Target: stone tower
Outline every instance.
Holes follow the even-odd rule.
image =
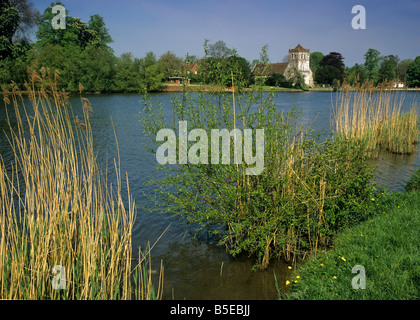
[[[309,86],[313,86],[314,85],[313,81],[313,77],[309,62],[310,60],[310,49],[305,49],[299,44],[293,49],[289,49],[289,53],[288,64],[286,69],[284,73],[285,78],[289,80],[291,79],[295,79],[296,75],[296,71],[302,74],[304,78],[305,84]]]

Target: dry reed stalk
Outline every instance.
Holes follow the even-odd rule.
[[[18,89],[6,93],[4,98],[6,110],[11,103],[14,111],[7,115],[9,130],[6,135],[14,155],[13,161],[8,168],[1,157],[0,167],[0,298],[15,299],[131,299],[135,290],[147,290],[135,295],[146,298],[161,298],[161,288],[154,294],[151,284],[146,287],[132,288],[133,270],[143,270],[142,260],[132,268],[132,251],[131,232],[135,219],[135,204],[129,191],[127,177],[128,205],[123,204],[121,190],[120,161],[114,162],[117,185],[116,191],[103,179],[97,163],[93,143],[93,134],[89,119],[92,109],[88,100],[81,97],[84,119],[80,120],[70,112],[67,94],[57,90],[57,74],[52,81],[49,71],[41,70],[41,76],[31,69],[30,82],[26,84],[30,106],[23,98]],[[65,270],[65,291],[52,288],[53,275],[51,270],[55,265],[63,266]]]
[[[367,145],[367,149],[372,157],[376,155],[378,150],[382,148],[394,153],[410,153],[414,152],[418,137],[418,115],[416,110],[413,105],[411,112],[402,113],[402,107],[406,94],[401,94],[398,92],[390,90],[390,84],[387,83],[375,88],[372,83],[368,83],[358,84],[350,90],[349,86],[344,85],[341,91],[337,94],[335,103],[332,109],[332,126],[337,136],[347,139],[352,139],[364,141]]]

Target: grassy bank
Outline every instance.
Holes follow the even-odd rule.
[[[371,200],[375,205],[376,216],[344,231],[337,236],[334,242],[334,247],[309,259],[294,271],[291,277],[285,285],[288,289],[282,299],[309,299],[313,300],[334,299],[358,299],[379,300],[398,299],[420,299],[420,192],[407,192],[402,193],[385,194]],[[353,289],[352,280],[358,273],[352,273],[352,268],[357,265],[365,267],[365,289]]]

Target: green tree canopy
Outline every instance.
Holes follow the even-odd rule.
[[[11,6],[18,10],[19,19],[19,23],[15,33],[13,37],[13,43],[30,43],[30,33],[35,26],[36,26],[36,22],[40,15],[40,12],[34,8],[33,3],[27,0],[10,0]]]
[[[325,84],[332,85],[336,82],[333,80],[340,81],[341,84],[344,80],[342,72],[337,68],[328,64],[317,69],[316,78],[315,76],[315,81],[320,84]]]
[[[394,55],[389,55],[385,57],[384,56],[381,60],[380,65],[378,72],[378,81],[380,82],[391,81],[396,80],[397,76],[398,68],[398,64],[399,60],[398,56]]]
[[[320,61],[323,59],[324,55],[323,53],[319,52],[312,52],[310,55],[310,67],[314,77],[315,77],[316,73],[316,71],[320,65]]]
[[[65,23],[65,29],[55,29],[52,25],[52,21],[56,14],[52,14],[52,8],[56,5],[64,5],[59,1],[53,3],[43,11],[44,12],[37,21],[38,29],[36,33],[37,45],[44,47],[49,44],[56,44],[64,47],[75,46],[84,49],[90,45],[110,49],[107,46],[112,40],[105,26],[103,18],[96,14],[90,17],[89,23],[87,23],[78,18],[71,17],[68,10],[66,10]]]
[[[406,74],[408,66],[415,60],[411,59],[403,59],[403,60],[399,62],[398,67],[398,74],[399,80],[405,83],[406,81]]]
[[[12,7],[10,0],[5,0],[0,3],[0,59],[3,59],[11,55],[13,48],[13,43],[12,39],[18,27],[20,19],[18,11],[15,7]]]
[[[322,58],[319,63],[319,67],[317,69],[315,76],[315,81],[320,84],[325,84],[332,85],[338,81],[341,83],[343,83],[345,75],[344,63],[343,62],[344,58],[340,53],[336,52],[331,52]]]
[[[357,63],[352,67],[348,68],[346,74],[346,80],[351,84],[359,83],[363,83],[367,78],[367,74],[365,66],[362,64],[357,64]]]
[[[221,40],[220,40],[212,44],[208,44],[206,55],[213,58],[226,58],[232,55],[233,51],[233,50],[228,48],[225,42]],[[208,43],[208,40],[206,40],[206,43]]]
[[[159,72],[162,74],[165,80],[168,80],[169,77],[176,76],[180,76],[183,74],[184,62],[182,58],[176,56],[173,52],[169,51],[160,56],[159,60],[157,61],[158,67]]]
[[[408,66],[406,74],[406,84],[410,87],[420,87],[420,56],[417,56],[413,62]]]
[[[366,69],[367,73],[367,78],[376,82],[377,80],[379,68],[380,57],[380,53],[378,50],[370,48],[364,55],[365,61],[364,65]]]
[[[95,45],[103,48],[108,47],[109,44],[113,42],[113,40],[109,33],[108,29],[106,27],[103,17],[97,14],[95,14],[91,16],[88,22],[88,29],[92,31],[94,35],[93,39],[95,39],[93,43]]]

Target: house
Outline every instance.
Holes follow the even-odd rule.
[[[185,77],[169,77],[170,84],[183,84],[185,82],[186,84],[190,84],[190,79]]]
[[[289,49],[288,62],[280,63],[273,63],[265,65],[259,64],[254,65],[252,70],[252,74],[256,77],[267,77],[275,73],[283,74],[286,79],[290,81],[294,81],[298,72],[304,77],[304,81],[306,85],[310,86],[314,85],[312,72],[309,65],[310,57],[310,49],[305,49],[299,44],[293,49]]]
[[[394,88],[401,89],[405,87],[404,83],[400,81],[399,82],[395,82],[393,86]]]
[[[193,63],[187,62],[185,65],[185,73],[188,74],[192,73],[193,74],[197,74],[198,72],[199,67],[199,63],[200,62],[196,61]]]

